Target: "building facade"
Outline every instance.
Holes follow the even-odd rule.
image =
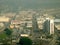
[[[44,23],[44,28],[43,26],[44,32],[44,33],[53,34],[54,34],[54,20],[52,19],[46,19],[46,21]]]

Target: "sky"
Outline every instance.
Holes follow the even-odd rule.
[[[5,5],[5,4],[9,6],[12,6],[14,8],[20,8],[18,7],[27,8],[60,8],[60,0],[0,0],[0,5],[3,5],[1,4]]]
[[[60,7],[60,0],[21,0],[21,5],[27,7],[38,7],[36,8],[41,7]]]

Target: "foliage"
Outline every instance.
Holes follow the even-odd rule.
[[[21,38],[19,42],[20,45],[32,45],[32,40],[27,37],[21,37]]]
[[[6,35],[10,36],[12,33],[12,32],[9,28],[5,28],[5,30],[4,30],[6,34]]]
[[[0,39],[3,39],[7,37],[5,33],[1,33],[3,34],[0,34]]]

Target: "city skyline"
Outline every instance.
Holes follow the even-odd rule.
[[[26,43],[26,41],[24,38],[22,42],[21,41],[22,36],[23,37],[27,37],[28,38],[32,41],[31,44],[32,45],[60,45],[60,0],[0,0],[0,45],[19,45],[24,44],[25,45],[24,41],[24,39]]]

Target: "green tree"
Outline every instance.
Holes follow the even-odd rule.
[[[21,45],[32,45],[32,40],[27,37],[21,37],[19,43]]]
[[[60,38],[59,35],[57,39],[59,42],[56,43],[59,45],[60,45]]]
[[[7,36],[10,36],[12,33],[11,29],[7,28],[4,29],[4,30]]]

